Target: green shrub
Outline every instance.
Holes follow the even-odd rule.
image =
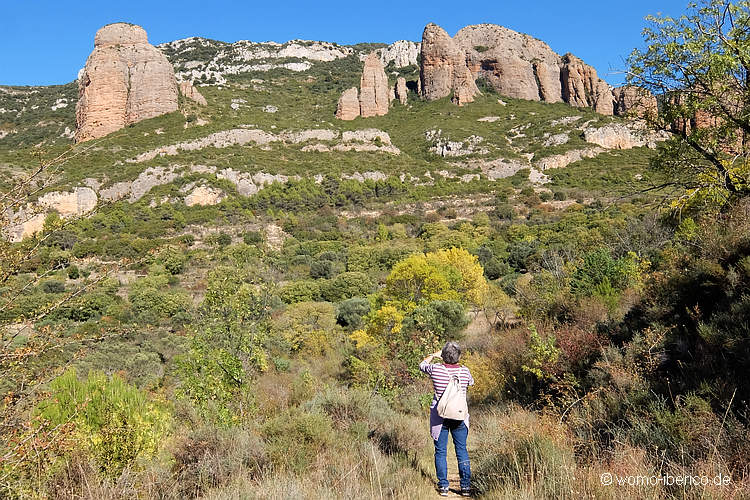
[[[249,245],[258,244],[263,242],[263,236],[261,232],[257,231],[249,231],[242,234],[244,243]]]
[[[588,296],[595,295],[606,297],[616,293],[633,284],[639,279],[638,264],[631,255],[618,259],[614,259],[607,249],[598,249],[585,255],[583,260],[571,277],[571,291],[580,296]]]
[[[62,315],[72,320],[81,322],[96,319],[106,314],[108,310],[117,300],[113,295],[98,291],[93,291],[75,298],[61,307],[53,313],[53,317]]]
[[[232,237],[228,234],[222,231],[222,232],[212,234],[207,237],[206,240],[207,243],[213,245],[223,248],[229,246],[232,242]]]
[[[246,282],[240,269],[222,266],[210,271],[204,299],[197,311],[196,320],[191,325],[193,336],[189,351],[178,359],[178,371],[182,380],[177,396],[190,401],[204,420],[226,426],[235,425],[251,415],[253,406],[253,394],[246,389],[256,376],[266,370],[268,366],[264,344],[270,329],[269,319],[272,303],[269,283],[263,282],[251,284]]]
[[[301,302],[309,302],[319,300],[321,294],[320,291],[320,286],[314,281],[302,280],[304,281],[296,281],[285,284],[278,293],[283,302],[290,304]]]
[[[367,315],[370,311],[370,304],[367,299],[359,297],[354,297],[343,301],[338,305],[336,317],[338,324],[352,329],[356,329],[361,327],[363,321],[363,317]]]
[[[189,247],[193,245],[195,241],[195,236],[191,234],[186,234],[179,237],[178,241],[183,244]]]
[[[310,275],[312,279],[326,278],[326,279],[331,277],[333,273],[333,263],[329,260],[318,260],[312,262],[310,266]]]
[[[373,288],[373,283],[367,274],[360,272],[345,272],[340,274],[321,287],[321,294],[324,299],[331,302],[336,302],[353,297],[364,296],[372,292]]]
[[[63,293],[65,290],[65,285],[63,282],[56,280],[49,280],[42,283],[40,287],[44,293]]]
[[[303,302],[289,305],[273,323],[273,335],[279,335],[290,351],[297,351],[304,350],[312,354],[318,354],[326,352],[330,347],[332,334],[336,329],[336,323],[333,304],[325,302]]]
[[[435,300],[423,305],[419,306],[406,317],[404,323],[404,327],[409,330],[414,330],[434,334],[442,341],[455,338],[469,323],[464,306],[459,302],[447,300]]]
[[[183,291],[170,289],[170,276],[162,274],[158,274],[145,277],[133,283],[130,288],[129,298],[134,312],[144,321],[153,323],[161,319],[172,318],[181,313],[188,313],[192,307],[192,302],[189,296]]]
[[[515,211],[512,205],[508,203],[498,203],[493,210],[492,213],[494,216],[502,220],[513,220],[515,215]]]
[[[170,274],[175,275],[180,274],[183,270],[188,257],[178,248],[174,247],[168,247],[160,253],[159,260]]]
[[[335,439],[331,420],[327,415],[320,413],[309,413],[295,408],[269,419],[263,426],[261,431],[267,443],[268,456],[277,469],[287,469],[298,474],[305,471],[319,454],[322,448],[329,446]]]
[[[553,199],[557,201],[563,201],[567,199],[567,195],[564,191],[560,191],[558,190],[553,192]]]
[[[71,421],[76,424],[75,433],[80,438],[79,443],[91,453],[104,473],[115,478],[127,467],[135,467],[137,458],[151,456],[156,452],[168,427],[170,419],[169,413],[158,405],[148,401],[143,393],[116,375],[109,377],[99,372],[90,372],[85,380],[80,381],[72,368],[50,384],[50,398],[38,405],[37,412],[53,425],[64,425]]]
[[[524,272],[528,270],[534,262],[533,258],[536,252],[537,247],[537,243],[533,241],[520,240],[512,243],[508,246],[508,263],[515,271]]]
[[[80,273],[79,269],[75,264],[71,265],[67,268],[67,274],[69,279],[74,280],[79,278],[80,277]]]

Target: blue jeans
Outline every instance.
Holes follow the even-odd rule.
[[[461,489],[466,490],[470,489],[471,479],[470,462],[466,445],[468,433],[468,428],[463,421],[451,420],[445,419],[438,440],[434,440],[435,448],[435,467],[438,480],[438,487],[442,488],[450,486],[447,477],[447,456],[448,434],[452,435],[459,471]]]

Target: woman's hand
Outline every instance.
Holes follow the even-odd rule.
[[[429,355],[424,358],[423,362],[430,363],[431,363],[434,358],[436,357],[440,358],[442,354],[442,351],[438,351],[434,353]]]

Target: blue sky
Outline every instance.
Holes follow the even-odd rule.
[[[192,36],[200,36],[231,42],[239,39],[284,41],[296,38],[331,41],[346,44],[361,42],[392,42],[399,39],[420,40],[424,25],[431,21],[441,25],[452,36],[465,24],[492,23],[530,34],[545,41],[558,53],[572,52],[596,68],[601,77],[613,84],[619,84],[624,77],[617,72],[625,67],[624,59],[634,47],[642,43],[641,32],[646,14],[681,15],[688,0],[614,2],[569,0],[563,1],[412,1],[385,2],[356,0],[338,1],[271,1],[183,0],[178,2],[142,1],[86,1],[68,2],[39,0],[9,1],[4,2],[0,19],[0,85],[38,85],[66,83],[74,79],[93,47],[93,37],[99,27],[112,22],[125,21],[143,26],[154,44]]]

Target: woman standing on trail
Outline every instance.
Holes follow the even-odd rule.
[[[470,462],[466,445],[468,433],[469,420],[467,410],[464,418],[460,420],[443,418],[438,410],[439,403],[446,390],[451,382],[457,385],[458,392],[450,396],[458,399],[463,398],[462,404],[465,410],[465,401],[467,387],[475,383],[468,367],[458,364],[461,353],[459,345],[455,342],[447,342],[443,349],[426,357],[419,365],[421,371],[430,375],[434,389],[434,395],[430,410],[430,419],[431,435],[434,441],[435,449],[435,467],[438,480],[438,490],[441,496],[447,496],[449,491],[449,482],[447,476],[447,454],[448,434],[452,434],[459,469],[461,494],[470,497],[471,481]],[[443,363],[432,364],[433,358],[442,357]]]

